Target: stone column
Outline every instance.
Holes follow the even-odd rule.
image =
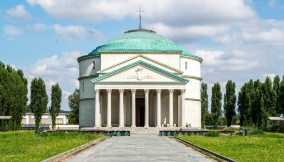
[[[119,106],[119,127],[124,127],[124,101],[123,96],[124,98],[124,89],[119,89],[119,97],[120,101]]]
[[[24,115],[26,116],[26,117],[25,121],[26,120],[25,124],[29,124],[30,118],[29,120],[29,115]]]
[[[131,127],[136,127],[136,117],[135,119],[136,115],[136,89],[132,89],[131,91],[132,95],[132,111],[131,116],[132,118]]]
[[[149,127],[149,89],[146,89],[144,90],[145,94],[145,123],[144,127],[146,128]]]
[[[182,89],[181,92],[181,116],[180,114],[181,118],[181,125],[179,126],[184,127],[185,127],[185,89]]]
[[[161,127],[161,89],[158,89],[156,90],[157,94],[157,122],[156,127]]]
[[[173,127],[173,94],[174,90],[173,89],[169,89],[169,126],[172,127]]]
[[[112,127],[111,122],[111,95],[112,89],[107,89],[107,127]]]
[[[100,115],[100,97],[99,99],[100,94],[100,90],[98,89],[95,90],[96,95],[95,102],[95,127],[101,127],[101,124],[99,120],[100,120],[99,113]]]

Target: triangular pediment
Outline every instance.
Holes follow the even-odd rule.
[[[94,82],[157,82],[161,83],[165,82],[167,83],[171,82],[175,83],[179,82],[180,83],[186,83],[189,81],[185,78],[180,76],[161,68],[140,60],[140,61],[135,62],[122,67],[114,70],[108,73],[102,75],[91,80]]]
[[[136,56],[126,60],[119,63],[106,68],[99,71],[98,73],[103,74],[108,73],[116,69],[123,67],[127,65],[138,61],[142,61],[153,65],[157,67],[161,68],[169,72],[177,74],[181,74],[184,73],[177,69],[167,65],[163,63],[156,60],[155,60],[143,55],[138,55]]]

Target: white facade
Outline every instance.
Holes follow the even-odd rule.
[[[21,124],[26,125],[31,125],[29,124],[33,125],[35,124],[35,120],[34,115],[33,113],[26,113],[23,117]],[[66,113],[59,113],[59,114],[56,118],[56,125],[64,125],[68,124],[68,117]],[[42,116],[40,124],[48,124],[48,125],[52,124],[52,119],[50,113],[44,113]]]
[[[122,51],[101,52],[96,55],[89,55],[78,58],[79,65],[80,97],[80,106],[79,121],[80,127],[184,127],[189,126],[193,128],[201,128],[201,101],[200,97],[201,81],[201,65],[202,59],[192,56],[186,56],[181,54],[181,52],[145,51]]]

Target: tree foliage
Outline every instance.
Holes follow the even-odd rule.
[[[276,105],[277,99],[276,101],[277,96],[275,91],[273,89],[272,82],[270,78],[268,77],[267,76],[263,85],[263,92],[262,92],[264,96],[263,95],[264,102],[264,106],[265,112],[267,112],[266,116],[267,115],[275,116],[276,114]]]
[[[224,107],[225,115],[227,123],[227,126],[231,126],[232,122],[233,116],[236,115],[235,110],[236,100],[235,87],[235,83],[233,81],[229,80],[226,85],[226,91],[224,97]]]
[[[58,84],[56,84],[52,86],[51,101],[50,113],[52,118],[52,127],[54,130],[56,123],[56,117],[57,117],[59,113],[61,108],[62,92],[62,91]]]
[[[69,118],[68,120],[70,124],[78,124],[79,122],[79,95],[80,97],[79,89],[75,89],[75,90],[68,98],[68,103],[71,110],[71,113],[69,114]]]
[[[278,75],[274,77],[273,84],[273,89],[276,94],[276,109],[275,107],[276,114],[281,114],[280,101],[281,103],[280,98],[280,91],[281,81],[279,75]]]
[[[21,128],[21,122],[27,106],[27,92],[28,94],[27,85],[27,80],[24,76],[22,70],[17,70],[8,65],[3,64],[5,63],[0,62],[0,116],[12,116],[12,119],[8,120],[0,120],[0,130],[17,130]]]
[[[211,113],[213,114],[214,128],[216,129],[218,126],[218,122],[222,112],[221,111],[221,107],[222,103],[221,105],[222,95],[221,88],[219,83],[215,83],[212,88],[212,92],[211,105]]]
[[[238,109],[240,116],[240,122],[241,126],[254,126],[260,129],[266,129],[268,126],[268,116],[277,116],[281,111],[281,86],[280,77],[276,76],[273,81],[267,76],[263,83],[258,80],[255,81],[251,80],[247,83],[242,86],[238,96]],[[283,90],[284,92],[284,85]]]
[[[44,81],[40,78],[34,78],[31,83],[31,94],[30,101],[31,99],[30,106],[31,110],[34,114],[35,120],[35,132],[37,135],[40,131],[40,124],[42,115],[47,111],[48,98]]]
[[[206,121],[206,119],[209,113],[208,112],[208,99],[207,88],[207,84],[203,83],[202,82],[201,89],[201,107],[202,119],[202,123],[201,123],[203,128],[204,128]]]
[[[279,99],[279,112],[282,114],[284,114],[284,78],[281,82],[280,86]]]

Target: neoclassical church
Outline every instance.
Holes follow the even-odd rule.
[[[78,58],[79,68],[80,96],[80,102],[79,121],[80,127],[92,127],[99,128],[104,127],[108,128],[115,127],[162,127],[175,128],[182,127],[201,128],[201,100],[200,96],[201,82],[201,68],[202,58],[201,58],[190,53],[167,38],[151,30],[140,29],[130,30],[100,46],[87,55]]]

